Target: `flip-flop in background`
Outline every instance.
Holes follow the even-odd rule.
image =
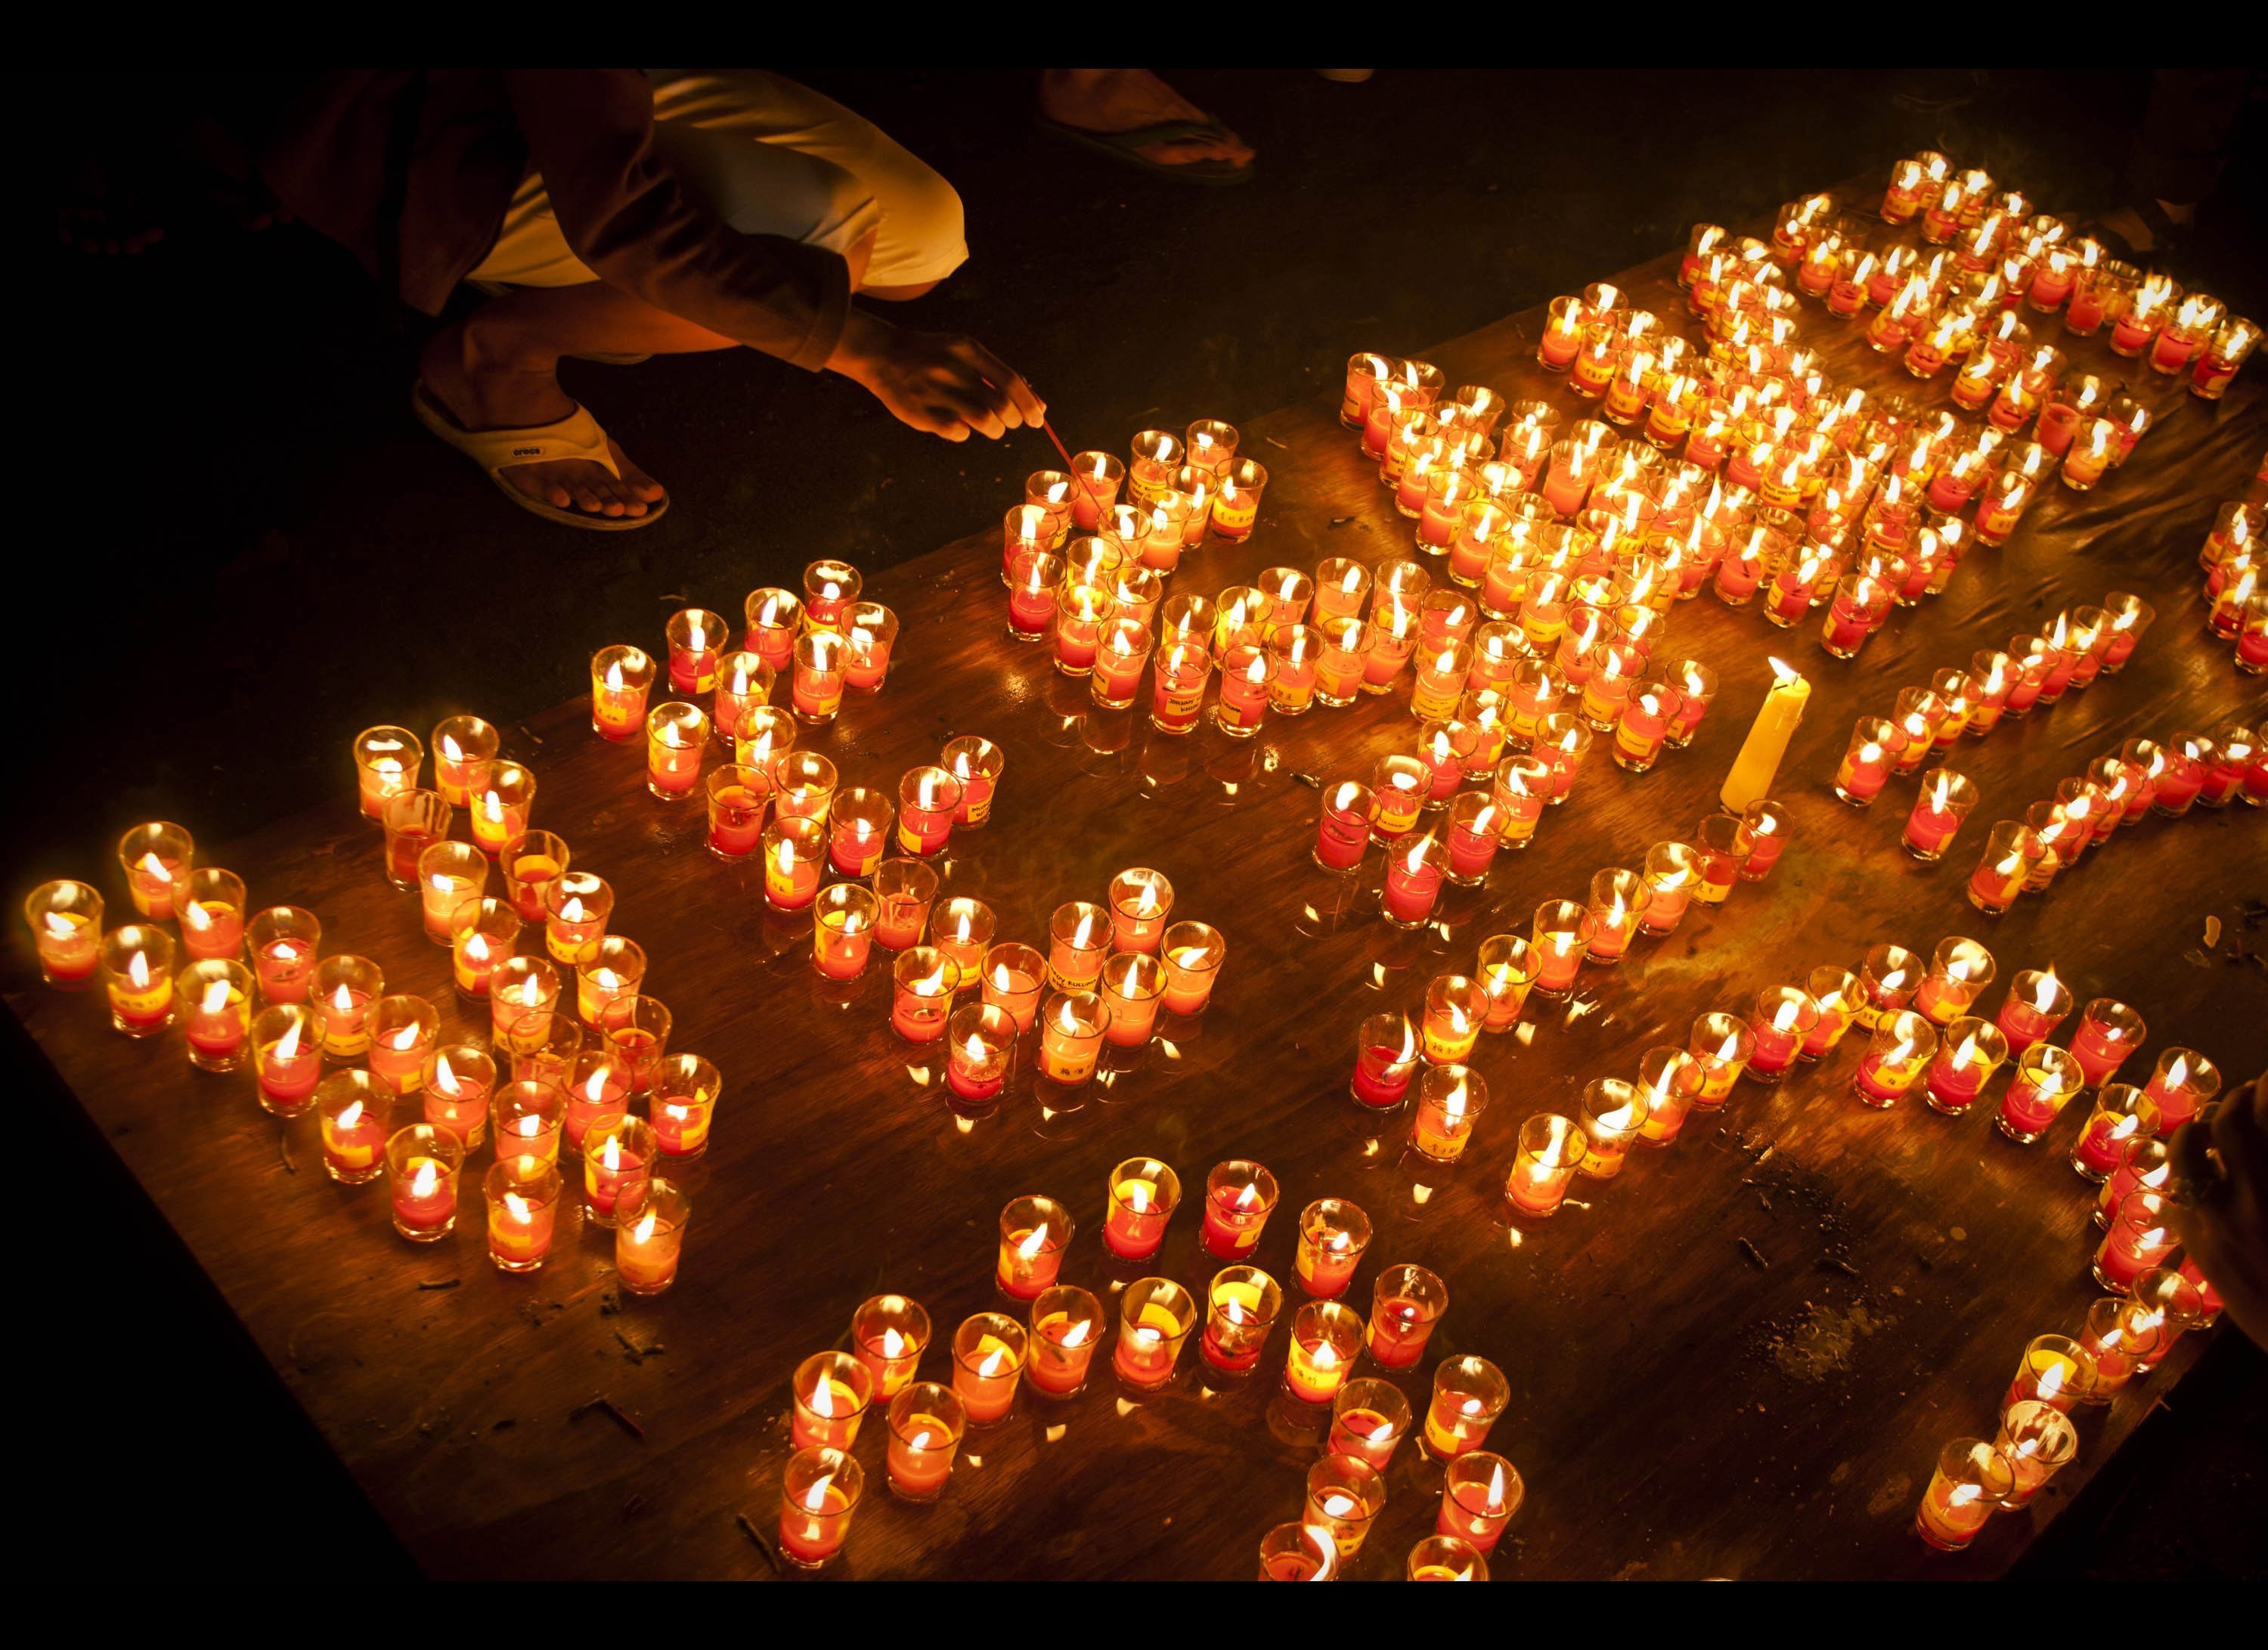
[[[1174,164],[1160,163],[1136,151],[1144,146],[1160,143],[1201,140],[1226,141],[1231,134],[1217,120],[1169,121],[1116,132],[1091,131],[1041,116],[1036,122],[1041,132],[1150,173],[1204,187],[1223,187],[1248,182],[1256,173],[1256,164],[1212,159]]]
[[[589,410],[578,402],[570,416],[548,425],[474,431],[462,427],[420,382],[413,387],[411,409],[418,422],[431,432],[477,463],[503,494],[520,508],[559,525],[589,531],[618,532],[651,527],[667,512],[668,497],[650,504],[644,515],[611,517],[552,505],[528,496],[504,477],[502,470],[521,464],[572,460],[593,461],[620,478],[605,433]]]

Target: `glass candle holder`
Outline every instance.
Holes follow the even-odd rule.
[[[1755,1051],[1755,1035],[1749,1026],[1734,1014],[1716,1010],[1700,1016],[1694,1022],[1687,1050],[1701,1068],[1702,1084],[1694,1103],[1695,1109],[1710,1109],[1723,1104]]]
[[[2051,1126],[2060,1109],[2085,1086],[2079,1063],[2064,1050],[2042,1042],[2025,1048],[2019,1056],[2009,1088],[1995,1118],[2000,1133],[2021,1145],[2034,1142]]]
[[[669,1010],[657,997],[632,993],[620,996],[605,1005],[594,1025],[602,1045],[619,1054],[630,1066],[632,1092],[646,1094],[665,1056],[674,1019]]]
[[[1869,1050],[1862,1057],[1853,1079],[1854,1089],[1863,1102],[1879,1109],[1889,1107],[1909,1092],[1930,1065],[1938,1048],[1938,1033],[1926,1018],[1910,1011],[1901,1011],[1882,1017],[1874,1028]]]
[[[1692,844],[1701,858],[1701,877],[1691,895],[1705,904],[1722,903],[1739,878],[1754,843],[1742,818],[1719,812],[1705,817],[1697,829]]]
[[[1628,1152],[1638,1138],[1647,1109],[1646,1097],[1632,1084],[1616,1079],[1598,1079],[1587,1085],[1577,1119],[1586,1145],[1577,1171],[1585,1177],[1604,1181],[1616,1177],[1622,1171]]]
[[[2107,1289],[2122,1293],[2132,1285],[2142,1271],[2160,1264],[2173,1249],[2178,1240],[2164,1212],[2170,1199],[2162,1194],[2139,1188],[2122,1199],[2096,1251],[2092,1268],[2095,1278]]]
[[[1090,681],[1090,696],[1099,708],[1120,711],[1130,707],[1139,696],[1141,678],[1154,645],[1146,625],[1136,619],[1121,615],[1101,628],[1094,653]]]
[[[2162,1052],[2143,1092],[2157,1110],[2159,1134],[2168,1135],[2212,1104],[2222,1084],[2220,1071],[2212,1061],[2195,1050],[2176,1047]]]
[[[2106,1082],[2099,1090],[2095,1104],[2073,1147],[2072,1165],[2082,1177],[2099,1183],[2119,1166],[2126,1145],[2136,1138],[2146,1138],[2156,1131],[2159,1119],[2156,1109],[2139,1086]],[[2074,1058],[2083,1084],[2084,1064]]]
[[[393,1133],[386,1141],[383,1156],[389,1185],[392,1222],[398,1234],[414,1242],[433,1242],[447,1237],[456,1223],[459,1180],[465,1155],[465,1146],[453,1134],[429,1124],[416,1123]]]
[[[1363,1105],[1382,1109],[1399,1104],[1405,1096],[1418,1062],[1419,1044],[1405,1015],[1388,1012],[1370,1015],[1359,1028],[1351,1093]]]
[[[1419,1083],[1419,1093],[1412,1125],[1412,1145],[1421,1155],[1438,1162],[1453,1162],[1462,1155],[1489,1096],[1486,1083],[1479,1074],[1461,1064],[1429,1065]]]
[[[806,630],[793,642],[791,707],[798,720],[809,726],[829,726],[838,716],[845,688],[849,657],[849,644],[840,633],[828,628]]]
[[[1860,1004],[1857,1016],[1859,1023],[1870,1028],[1879,1026],[1886,1018],[1908,1008],[1914,999],[1926,970],[1919,956],[1896,945],[1882,944],[1869,949],[1859,970]]]
[[[1042,1290],[1031,1305],[1032,1330],[1027,1374],[1033,1389],[1052,1398],[1067,1398],[1083,1390],[1104,1326],[1101,1305],[1091,1293],[1077,1286],[1057,1285]]]
[[[694,795],[699,780],[702,758],[710,736],[710,719],[698,707],[687,703],[673,702],[656,707],[646,718],[646,781],[649,792],[662,801],[682,801]]]
[[[919,1504],[934,1501],[942,1494],[951,1473],[954,1458],[968,1421],[965,1406],[951,1389],[933,1382],[915,1382],[902,1389],[889,1401],[886,1419],[889,1435],[886,1451],[886,1470],[890,1488],[899,1498]]]
[[[973,1105],[995,1101],[1004,1090],[1014,1052],[1016,1030],[1013,1020],[1006,1012],[984,1004],[970,1003],[953,1012],[946,1023],[947,1085],[954,1096]]]
[[[1943,1552],[1964,1550],[2014,1486],[2014,1475],[1994,1446],[1978,1439],[1957,1439],[1945,1445],[1917,1513],[1916,1530],[1929,1545]]]
[[[624,936],[609,934],[596,941],[577,969],[576,1004],[579,1017],[595,1028],[614,1003],[622,998],[638,994],[649,966],[644,948]]]
[[[490,999],[495,969],[512,954],[523,923],[512,904],[499,898],[467,899],[460,903],[453,918],[452,971],[458,994],[474,1003]]]
[[[242,880],[232,873],[217,868],[197,867],[177,878],[174,891],[174,910],[180,926],[182,948],[192,961],[233,958],[242,954],[247,895]]]
[[[1538,967],[1533,991],[1550,1000],[1563,1000],[1571,994],[1577,974],[1594,932],[1594,919],[1587,909],[1570,900],[1555,900],[1540,906],[1534,919],[1532,946]]]
[[[2007,1042],[1995,1025],[1978,1018],[1962,1017],[1948,1023],[1940,1035],[1940,1050],[1929,1070],[1925,1099],[1933,1109],[1948,1116],[1959,1116],[1969,1109],[2007,1056]]]
[[[590,667],[593,731],[609,741],[622,742],[634,739],[644,726],[648,696],[658,674],[655,660],[643,650],[626,645],[612,645],[593,654]]]
[[[1120,952],[1108,958],[1098,981],[1098,994],[1110,1011],[1105,1038],[1114,1047],[1135,1048],[1145,1045],[1152,1035],[1167,983],[1165,966],[1155,957],[1139,952]]]
[[[729,863],[746,859],[760,849],[771,784],[769,775],[762,769],[735,762],[711,770],[703,783],[707,806],[708,829],[704,844],[712,855]]]
[[[526,830],[508,840],[498,851],[496,863],[503,881],[502,895],[525,922],[540,922],[544,918],[549,884],[566,870],[571,856],[567,843],[556,834],[542,830]]]
[[[808,624],[838,630],[853,604],[858,600],[863,586],[862,575],[848,563],[836,558],[822,558],[807,564],[803,576],[803,608]]]
[[[87,884],[66,879],[43,883],[26,899],[25,916],[33,934],[44,982],[57,990],[80,990],[95,974],[99,961],[104,903],[99,893]],[[298,1001],[306,996],[304,969],[298,981]],[[314,942],[307,940],[306,962],[312,965]]]
[[[1344,1293],[1372,1237],[1372,1223],[1360,1207],[1340,1198],[1321,1198],[1310,1204],[1300,1212],[1294,1268],[1304,1292],[1318,1300],[1336,1299]]]
[[[904,1295],[885,1294],[868,1298],[854,1313],[851,1323],[851,1353],[865,1368],[873,1381],[874,1391],[886,1399],[894,1397],[913,1381],[921,1357],[932,1337],[932,1322],[924,1307]]]
[[[821,1447],[848,1450],[853,1444],[875,1394],[873,1375],[865,1364],[845,1352],[824,1352],[806,1359],[798,1367],[792,1381],[792,1441],[797,1448]]]
[[[556,1164],[560,1154],[566,1104],[564,1092],[556,1083],[523,1079],[512,1081],[493,1091],[487,1107],[500,1156],[533,1158]],[[429,1079],[429,1093],[435,1086]]]
[[[1102,1234],[1103,1247],[1120,1260],[1148,1261],[1158,1253],[1171,1216],[1180,1201],[1181,1189],[1177,1175],[1168,1166],[1152,1158],[1134,1158],[1120,1163],[1110,1174],[1107,1194],[1108,1209]]]
[[[127,883],[133,905],[139,915],[152,921],[171,920],[176,916],[176,891],[189,875],[195,854],[194,841],[185,829],[158,821],[136,827],[122,836],[116,856]]]
[[[490,859],[476,848],[463,842],[437,841],[419,854],[417,879],[424,931],[428,939],[443,947],[453,947],[455,914],[461,903],[482,897],[490,872]]]
[[[1991,917],[2004,914],[2027,886],[2032,866],[2041,851],[2036,836],[2020,821],[2002,821],[1994,824],[1982,855],[1968,882],[1966,891],[1970,904]]]
[[[650,1116],[662,1155],[684,1162],[696,1160],[706,1152],[724,1081],[718,1068],[705,1057],[680,1052],[656,1059],[648,1084]]]
[[[1940,858],[1948,844],[1980,796],[1972,781],[1941,767],[1926,779],[1904,828],[1901,842],[1911,856],[1926,863]]]
[[[350,748],[357,772],[358,806],[363,815],[374,820],[381,818],[385,804],[390,798],[417,787],[425,749],[415,733],[393,725],[366,728],[357,735]]]
[[[2105,998],[2090,1000],[2082,1010],[2070,1042],[2070,1051],[2078,1061],[2089,1086],[2103,1085],[2146,1037],[2146,1026],[2139,1012],[2117,999]]]
[[[674,614],[666,624],[668,672],[673,690],[686,696],[713,692],[717,683],[720,659],[729,642],[729,625],[720,615],[700,608],[683,608]]]
[[[1362,1315],[1335,1300],[1308,1301],[1295,1315],[1286,1359],[1285,1387],[1295,1400],[1315,1406],[1332,1403],[1345,1382],[1348,1371],[1360,1351],[1365,1332]]]
[[[1335,1543],[1329,1535],[1297,1521],[1275,1526],[1262,1538],[1258,1580],[1283,1582],[1327,1581],[1336,1578],[1338,1556]]]
[[[799,1450],[789,1461],[783,1479],[778,1550],[781,1557],[794,1568],[808,1571],[820,1570],[842,1547],[863,1489],[863,1473],[858,1462],[844,1452],[823,1447]]]
[[[383,813],[385,873],[391,885],[405,892],[420,888],[418,866],[424,851],[446,837],[454,816],[454,809],[438,792],[414,790],[401,792],[387,799]]]
[[[1436,1527],[1438,1533],[1458,1537],[1483,1553],[1493,1551],[1504,1529],[1524,1499],[1524,1484],[1513,1465],[1504,1457],[1481,1449],[1458,1455],[1448,1462]]]
[[[491,1032],[516,1047],[548,1040],[560,998],[560,972],[545,958],[519,957],[504,958],[488,972],[488,1022]]]
[[[499,1270],[514,1275],[540,1271],[552,1246],[563,1183],[558,1169],[550,1160],[533,1156],[505,1156],[492,1163],[483,1177],[482,1189],[487,1212],[486,1234],[489,1257]]]
[[[1815,1060],[1832,1051],[1858,1016],[1864,1001],[1864,990],[1857,975],[1829,963],[1814,969],[1806,982],[1806,990],[1819,1010],[1819,1018],[1806,1035],[1797,1057],[1805,1061]]]
[[[1420,1442],[1427,1455],[1437,1461],[1450,1461],[1479,1448],[1510,1399],[1509,1384],[1498,1366],[1484,1358],[1469,1355],[1446,1359],[1437,1366]]]
[[[711,717],[714,734],[729,749],[734,747],[757,708],[768,708],[769,696],[777,679],[773,667],[756,653],[743,650],[725,653],[719,661]],[[895,621],[891,618],[891,634],[894,637]]]
[[[372,1072],[397,1096],[415,1093],[421,1087],[425,1060],[438,1042],[438,1013],[429,1000],[412,993],[381,996],[369,1005],[364,1028],[367,1042],[367,1061]]]
[[[445,718],[432,730],[431,743],[437,790],[455,807],[467,807],[471,802],[474,784],[480,777],[482,765],[497,758],[501,739],[497,728],[477,716],[460,715]]]
[[[939,753],[939,765],[960,784],[961,790],[954,817],[957,823],[972,828],[982,827],[988,820],[1005,765],[1005,753],[991,741],[979,736],[961,735],[947,741]]]
[[[2161,1266],[2145,1270],[2130,1287],[2129,1314],[2138,1320],[2138,1328],[2147,1329],[2155,1318],[2156,1343],[2154,1348],[2138,1356],[2137,1374],[2146,1374],[2169,1352],[2180,1335],[2209,1321],[2205,1292],[2182,1271]]]
[[[1699,1063],[1689,1052],[1670,1043],[1650,1048],[1641,1058],[1635,1092],[1642,1114],[1637,1132],[1639,1143],[1664,1147],[1674,1141],[1701,1091],[1704,1075]]]
[[[1438,1276],[1422,1266],[1406,1263],[1386,1268],[1374,1282],[1373,1307],[1364,1339],[1371,1356],[1384,1368],[1397,1369],[1411,1367],[1419,1360],[1434,1327],[1448,1305],[1447,1286]]]
[[[2063,1412],[2051,1404],[2034,1400],[2024,1400],[2007,1406],[1993,1445],[2010,1471],[2013,1486],[1999,1505],[2009,1511],[2028,1505],[2058,1470],[2076,1457],[2078,1444],[2077,1428]]]
[[[858,882],[828,884],[816,897],[814,929],[814,966],[823,977],[841,981],[854,979],[864,972],[870,954],[880,907],[873,892]]]
[[[1481,942],[1475,976],[1486,998],[1482,1029],[1497,1034],[1510,1029],[1519,1018],[1540,968],[1535,951],[1526,939],[1512,935],[1494,935]]]
[[[946,846],[961,800],[961,783],[944,768],[927,764],[911,769],[902,777],[899,787],[897,844],[902,852],[924,858],[940,853]]]
[[[2003,1417],[2022,1403],[2037,1403],[2066,1415],[2082,1399],[2088,1381],[2088,1354],[2076,1341],[2058,1333],[2036,1337],[2027,1345],[2016,1373],[2002,1400]]]
[[[2051,969],[2045,971],[2021,969],[2014,977],[1996,1021],[2013,1050],[2022,1052],[2049,1037],[2072,1010],[2073,994]]]
[[[460,1043],[434,1048],[423,1061],[416,1087],[423,1093],[423,1121],[453,1134],[470,1153],[486,1140],[490,1120],[490,1098],[497,1081],[497,1063],[486,1051],[473,1045]]]
[[[1331,1424],[1323,1447],[1325,1455],[1343,1455],[1364,1462],[1381,1472],[1387,1469],[1397,1446],[1413,1425],[1414,1416],[1407,1398],[1389,1381],[1373,1376],[1346,1381],[1333,1401]]]
[[[898,952],[922,941],[939,881],[935,869],[918,860],[898,858],[881,861],[873,870],[872,884],[878,905],[873,938],[887,949]]]
[[[1477,1039],[1486,1011],[1486,995],[1476,981],[1460,974],[1438,976],[1428,985],[1421,1023],[1421,1052],[1426,1061],[1436,1065],[1452,1064],[1468,1058]]]
[[[584,1182],[586,1208],[593,1222],[602,1228],[615,1228],[627,1195],[651,1177],[659,1148],[658,1136],[647,1120],[624,1114],[593,1122],[583,1132]]]
[[[1990,953],[1979,942],[1955,936],[1940,942],[1914,995],[1913,1008],[1940,1028],[1967,1013],[1993,977],[1996,965]]]
[[[174,983],[174,995],[181,1005],[189,1062],[200,1071],[225,1072],[240,1069],[250,1057],[251,998],[255,986],[251,971],[239,963],[225,959],[209,958],[194,961],[180,971]]]
[[[1584,959],[1610,966],[1619,962],[1639,930],[1653,897],[1650,886],[1639,873],[1626,869],[1607,869],[1594,874],[1586,914],[1589,926],[1583,953]],[[1539,912],[1537,945],[1540,954],[1547,952],[1542,916]],[[1547,979],[1550,972],[1548,961],[1544,971]]]
[[[1804,1044],[1822,1017],[1819,1005],[1808,992],[1792,985],[1769,987],[1758,996],[1749,1026],[1754,1045],[1746,1068],[1748,1074],[1763,1083],[1774,1084],[1783,1079],[1800,1056]]]
[[[901,952],[893,964],[891,1026],[902,1040],[918,1044],[938,1042],[946,1035],[958,976],[956,966],[934,947],[916,946]]]
[[[357,1069],[338,1072],[322,1079],[313,1090],[313,1105],[318,1115],[320,1147],[326,1174],[336,1182],[357,1185],[369,1183],[385,1171],[383,1157],[387,1143],[392,1096],[365,1071]]]
[[[864,694],[880,693],[886,680],[894,647],[902,626],[898,615],[887,607],[871,600],[853,602],[842,616],[840,626],[847,645],[844,665],[844,684],[847,692]]]
[[[258,1098],[262,1108],[273,1115],[290,1118],[305,1114],[312,1102],[320,1078],[322,1066],[320,1023],[312,1009],[301,1003],[272,1004],[252,1020],[249,1034]]]
[[[623,1186],[615,1209],[615,1269],[618,1285],[633,1295],[660,1294],[674,1283],[692,1210],[691,1200],[678,1185],[658,1175],[647,1175]]]
[[[765,902],[773,910],[788,914],[810,909],[817,895],[828,848],[827,829],[811,818],[776,816],[762,832]]]
[[[2165,1193],[2173,1173],[2171,1150],[2167,1139],[2138,1138],[2127,1142],[2113,1171],[2102,1186],[2096,1198],[2093,1219],[2097,1228],[2107,1229],[2125,1197],[2139,1190]]]
[[[995,1284],[1013,1300],[1030,1301],[1055,1283],[1075,1226],[1069,1212],[1055,1199],[1027,1194],[1012,1200],[999,1216],[999,1239]]]
[[[327,1061],[340,1062],[361,1059],[372,1045],[369,1021],[371,1006],[384,992],[383,973],[374,962],[353,955],[342,954],[320,960],[317,966],[309,999],[320,1026],[322,1052]]]
[[[1583,1130],[1570,1118],[1539,1113],[1524,1121],[1519,1134],[1517,1155],[1506,1179],[1506,1194],[1516,1212],[1533,1218],[1547,1218],[1557,1213],[1572,1179],[1588,1148]]]
[[[1033,1029],[1046,978],[1045,961],[1035,947],[1005,941],[983,953],[982,985],[983,1003],[1008,1013],[1019,1033]],[[941,947],[933,954],[936,960],[945,961],[948,975],[954,968]]]
[[[629,1061],[608,1047],[600,1046],[581,1050],[572,1060],[565,1090],[567,1104],[563,1124],[566,1147],[578,1158],[585,1153],[591,1132],[625,1116],[631,1094],[632,1071]]]
[[[1112,1366],[1125,1386],[1138,1391],[1158,1390],[1171,1382],[1182,1344],[1197,1322],[1197,1307],[1189,1293],[1178,1284],[1163,1278],[1145,1278],[1128,1286],[1120,1300],[1120,1330]]]
[[[1130,868],[1116,874],[1108,892],[1111,923],[1111,944],[1117,951],[1156,953],[1162,940],[1173,902],[1173,886],[1162,873],[1145,868]]]
[[[1172,924],[1162,937],[1160,952],[1165,979],[1162,1004],[1167,1012],[1187,1017],[1202,1013],[1208,1005],[1226,954],[1226,940],[1217,929],[1201,922],[1185,921]]]
[[[1330,1537],[1343,1564],[1357,1556],[1385,1501],[1387,1491],[1382,1475],[1366,1461],[1350,1455],[1324,1455],[1308,1470],[1303,1521]]]
[[[1276,1177],[1262,1164],[1241,1158],[1217,1164],[1209,1174],[1199,1241],[1206,1252],[1218,1259],[1241,1261],[1256,1250],[1269,1217],[1281,1195]]]
[[[1641,932],[1657,935],[1673,932],[1681,921],[1701,882],[1703,860],[1697,850],[1684,843],[1663,842],[1650,847],[1639,874],[1647,896],[1637,913]]]
[[[1231,1377],[1247,1374],[1257,1367],[1283,1300],[1281,1286],[1266,1272],[1256,1267],[1240,1264],[1225,1268],[1215,1275],[1205,1290],[1206,1316],[1198,1352],[1209,1368]]]

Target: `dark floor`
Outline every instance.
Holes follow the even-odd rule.
[[[1036,433],[957,449],[903,430],[855,387],[740,353],[573,370],[569,384],[675,497],[668,520],[634,535],[571,534],[517,512],[404,415],[413,330],[393,332],[345,254],[294,227],[254,236],[190,212],[158,251],[132,261],[55,256],[35,273],[52,444],[40,467],[69,508],[17,549],[24,764],[40,803],[10,809],[4,838],[11,888],[93,868],[127,823],[164,815],[216,842],[348,783],[347,737],[378,720],[423,727],[455,708],[507,721],[573,694],[594,645],[657,637],[666,612],[690,600],[736,615],[742,594],[827,553],[882,567],[994,521],[1050,453]],[[1066,441],[1115,450],[1144,424],[1248,416],[1336,390],[1339,365],[1354,348],[1416,349],[1609,273],[1681,240],[1693,220],[1734,221],[1921,147],[1940,147],[2077,216],[2108,206],[2148,86],[2146,72],[2080,71],[1513,73],[1389,71],[1354,87],[1299,72],[1191,71],[1174,77],[1260,148],[1262,176],[1244,189],[1199,191],[1118,170],[1032,136],[1028,72],[800,70],[803,77],[872,115],[956,182],[968,206],[973,262],[903,320],[980,335],[1040,387]],[[291,1510],[271,1527],[284,1562],[339,1539],[367,1555],[384,1548],[165,1230],[145,1216],[68,1106],[36,1109],[70,1178],[103,1185],[88,1266],[107,1281],[49,1303],[63,1357],[66,1502],[90,1517],[130,1503],[144,1528],[167,1528],[185,1571],[234,1538],[200,1522],[186,1478],[228,1459]],[[2036,1556],[2039,1573],[2187,1574],[2261,1567],[2263,1362],[2230,1344]],[[2231,175],[2176,273],[2260,313],[2264,123],[2252,112]]]

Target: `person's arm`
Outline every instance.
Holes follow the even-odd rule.
[[[652,149],[652,91],[644,76],[631,70],[509,71],[509,92],[564,235],[576,254],[605,280],[660,309],[803,367],[836,371],[871,391],[900,421],[951,440],[964,440],[972,431],[998,438],[1007,428],[1042,422],[1045,407],[1020,378],[973,338],[900,328],[851,306],[848,264],[838,254],[779,237],[741,234],[690,199]]]
[[[507,70],[507,91],[567,243],[604,281],[669,313],[809,370],[821,370],[837,348],[850,306],[848,265],[837,253],[778,237],[740,234],[690,198],[652,149],[652,93],[645,76],[633,70]]]
[[[2171,1206],[2173,1223],[2189,1256],[2221,1296],[2226,1311],[2253,1342],[2268,1349],[2268,1072],[2220,1104],[2209,1125],[2192,1120],[2177,1130],[2170,1146],[2182,1198]]]

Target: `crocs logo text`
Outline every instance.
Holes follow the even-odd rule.
[[[542,451],[541,447],[522,447],[512,449],[513,456],[540,456]]]

